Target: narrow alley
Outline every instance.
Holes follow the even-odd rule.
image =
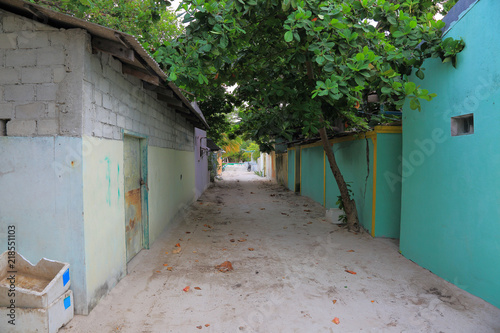
[[[500,309],[456,287],[399,255],[397,241],[389,239],[374,239],[366,233],[351,233],[325,220],[323,206],[249,172],[242,166],[230,166],[223,174],[223,179],[207,190],[199,200],[192,204],[181,221],[164,232],[149,250],[142,250],[128,265],[129,274],[86,316],[77,315],[61,332],[73,333],[96,332],[158,333],[169,332],[380,332],[500,332]],[[234,270],[223,272],[215,267],[229,260]]]

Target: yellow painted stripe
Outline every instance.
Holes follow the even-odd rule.
[[[373,183],[372,204],[372,220],[371,233],[372,237],[375,237],[376,207],[376,191],[377,169],[377,140],[376,136],[372,138],[371,137],[373,144],[374,148],[373,149]]]
[[[302,168],[303,170],[302,165],[302,148],[304,147],[300,147],[300,152],[299,150],[300,156],[299,154],[300,158],[300,164],[299,162],[300,168],[300,175],[299,179],[300,183],[299,186],[300,184],[300,194],[302,194]]]
[[[324,159],[323,163],[324,171],[324,175],[323,173],[324,179],[324,194],[323,192],[324,200],[323,205],[326,209],[326,155],[325,151],[323,151]]]
[[[375,126],[373,130],[377,133],[402,133],[402,127],[400,126]]]
[[[334,138],[329,140],[330,144],[358,140],[369,138],[373,138],[376,137],[377,133],[387,134],[396,133],[402,133],[402,126],[375,126],[373,131],[371,131],[364,133],[354,133],[346,136]],[[322,146],[321,140],[313,143],[300,146],[300,148],[311,148],[315,147]],[[291,147],[287,149],[292,149]]]

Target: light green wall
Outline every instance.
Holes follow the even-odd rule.
[[[84,213],[85,255],[87,282],[87,293],[91,309],[126,273],[126,258],[124,200],[123,171],[123,142],[89,137],[84,137],[83,158],[83,191]]]
[[[172,223],[177,214],[183,210],[191,203],[195,200],[195,173],[194,152],[182,151],[153,147],[149,147],[148,154],[149,159],[148,163],[149,167],[149,220],[150,240],[151,244],[163,232],[168,225]]]
[[[377,133],[377,156],[376,207],[376,220],[375,237],[400,238],[401,203],[401,182],[393,180],[393,175],[397,175],[399,171],[400,161],[402,150],[402,138],[401,134]]]
[[[332,144],[337,163],[343,175],[346,182],[350,183],[354,196],[358,212],[358,217],[361,225],[371,233],[372,200],[373,182],[372,176],[373,168],[373,143],[371,139],[358,139],[358,140],[336,143]],[[326,163],[326,208],[337,208],[336,202],[340,192],[328,163]],[[367,160],[367,144],[368,145],[369,163]]]
[[[321,145],[316,147],[306,148],[301,150],[301,195],[306,196],[322,204],[324,199],[324,164],[323,149]]]
[[[296,150],[294,149],[289,149],[288,152],[288,186],[289,190],[294,191],[295,191],[295,158]]]
[[[497,17],[500,12],[500,2],[496,0],[483,0],[478,2],[452,29],[445,37],[464,38],[466,48],[458,55],[456,70],[450,63],[442,64],[437,58],[424,63],[426,78],[422,81],[415,78],[416,82],[438,96],[432,102],[423,102],[421,112],[404,109],[402,211],[401,238],[400,246],[403,255],[443,278],[499,307],[500,303],[500,193],[500,156],[498,152],[500,115],[500,58],[496,56],[500,51],[500,41],[497,33],[500,29],[500,22]],[[474,113],[474,134],[452,137],[450,133],[450,117]]]

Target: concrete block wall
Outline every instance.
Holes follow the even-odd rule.
[[[83,75],[83,66],[76,66],[83,50],[83,45],[79,47],[85,35],[83,31],[77,29],[67,31],[61,30],[0,10],[0,119],[3,128],[0,133],[9,136],[53,136],[57,135],[76,136],[81,136],[82,131],[81,102],[78,98],[81,94],[81,79]]]
[[[188,122],[165,103],[158,100],[155,92],[144,89],[140,79],[122,73],[122,64],[109,54],[99,52],[93,55],[89,39],[86,53],[84,77],[84,135],[119,140],[121,139],[123,129],[144,135],[149,138],[148,145],[164,148],[189,151],[194,151],[194,126]]]

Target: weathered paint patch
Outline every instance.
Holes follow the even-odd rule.
[[[106,197],[106,201],[111,207],[111,163],[109,157],[107,157],[104,159],[106,163],[106,176],[107,188]]]

